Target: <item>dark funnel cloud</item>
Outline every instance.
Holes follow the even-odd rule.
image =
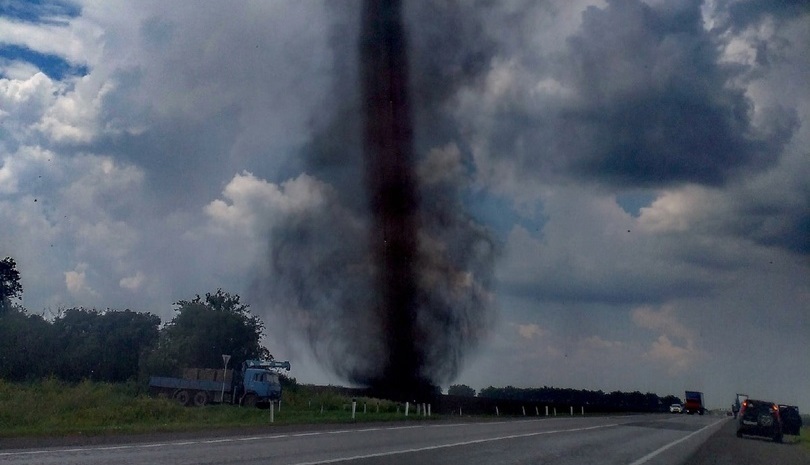
[[[269,259],[255,286],[273,310],[269,323],[281,325],[290,341],[304,339],[324,367],[351,383],[369,387],[393,398],[412,398],[427,394],[434,386],[454,380],[465,359],[481,341],[492,318],[492,273],[497,247],[489,231],[469,214],[462,200],[469,185],[469,157],[450,114],[442,106],[462,85],[473,85],[485,70],[489,52],[475,15],[460,14],[465,7],[459,2],[414,2],[407,10],[399,0],[366,0],[356,3],[339,2],[330,5],[334,31],[333,99],[315,121],[311,141],[302,154],[306,173],[311,177],[311,189],[319,201],[309,208],[290,211],[285,219],[271,230]],[[453,31],[478,37],[467,49]]]
[[[364,143],[363,150],[366,169],[366,183],[372,218],[369,238],[370,250],[375,266],[374,284],[379,293],[375,313],[379,318],[380,329],[386,337],[388,357],[378,378],[369,380],[373,386],[386,390],[401,389],[405,392],[415,392],[424,382],[420,367],[424,364],[423,345],[416,331],[417,284],[416,280],[418,215],[419,207],[413,158],[413,133],[409,94],[408,66],[405,33],[402,21],[401,3],[397,0],[366,0],[363,4],[360,53],[362,94],[364,117]]]

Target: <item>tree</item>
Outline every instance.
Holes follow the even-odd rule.
[[[175,303],[177,315],[163,328],[158,346],[149,356],[149,364],[158,369],[167,370],[171,368],[175,371],[183,367],[210,368],[222,368],[222,354],[231,355],[229,367],[239,367],[244,360],[270,357],[268,351],[260,344],[264,331],[264,325],[260,318],[251,314],[248,305],[242,304],[238,295],[232,295],[219,288],[215,294],[207,293],[204,299],[198,295],[192,300],[182,300]]]
[[[141,354],[156,343],[159,333],[160,318],[150,313],[141,313],[128,310],[119,311],[113,310],[102,311],[79,308],[71,308],[63,312],[53,323],[58,350],[55,357],[58,375],[65,380],[78,381],[85,378],[104,382],[122,382],[137,376]]]
[[[448,395],[467,397],[475,397],[476,391],[472,388],[466,385],[460,384],[455,385],[451,385],[448,390]]]
[[[11,300],[20,300],[23,290],[20,280],[20,275],[16,268],[16,262],[12,257],[7,257],[0,261],[0,311],[5,311],[11,307]]]
[[[28,315],[24,309],[11,304],[4,312],[0,312],[0,379],[11,381],[25,381],[38,379],[53,374],[54,370],[53,357],[56,352],[52,332],[52,325],[40,315]]]

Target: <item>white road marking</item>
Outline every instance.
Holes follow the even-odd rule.
[[[643,464],[647,462],[661,453],[682,442],[704,431],[705,430],[717,425],[722,422],[726,421],[728,419],[724,418],[704,427],[668,444],[650,453],[631,463],[630,465],[639,465]]]
[[[436,425],[415,425],[388,427],[376,427],[360,429],[338,430],[315,432],[281,434],[258,436],[222,438],[218,439],[205,439],[185,441],[102,446],[73,447],[58,449],[41,449],[4,452],[0,452],[0,457],[6,457],[49,454],[87,452],[98,450],[126,450],[193,445],[212,443],[244,442],[259,441],[305,436],[312,436],[332,434],[343,434],[374,431],[411,429],[433,427],[466,427],[478,425],[487,425],[511,423],[508,421],[501,421],[497,422],[463,423]],[[585,430],[591,428],[581,428],[579,429],[565,430],[537,433],[532,433],[528,435],[549,434],[553,432],[559,432]],[[543,421],[543,419],[530,419],[517,421],[520,422]],[[600,428],[605,426],[598,426],[592,428]],[[615,426],[611,424],[606,426]]]
[[[559,430],[554,430],[528,433],[504,436],[474,440],[430,446],[392,451],[370,454],[346,457],[309,462],[300,462],[293,465],[321,465],[373,458],[385,457],[389,456],[426,451],[491,442],[510,439],[514,439],[559,433],[576,432],[618,426],[617,423],[587,427]]]

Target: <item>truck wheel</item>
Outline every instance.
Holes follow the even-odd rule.
[[[242,405],[246,407],[256,407],[257,401],[257,397],[253,394],[248,394],[243,397]]]
[[[190,405],[189,404],[191,397],[188,391],[184,390],[181,390],[176,393],[175,392],[174,398],[177,402],[184,406]]]
[[[200,407],[205,406],[208,402],[208,396],[206,392],[202,391],[198,391],[194,394],[193,399],[193,404],[198,407]]]

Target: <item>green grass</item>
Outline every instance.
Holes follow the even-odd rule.
[[[810,451],[810,415],[802,415],[802,423],[803,425],[800,431],[799,442],[806,448]]]
[[[268,425],[270,421],[270,410],[243,408],[230,405],[211,405],[200,408],[184,407],[170,400],[148,397],[141,386],[134,384],[111,384],[86,381],[78,384],[72,384],[52,379],[34,383],[10,383],[0,380],[0,437],[94,435],[164,431],[178,431]],[[285,392],[280,411],[276,408],[273,415],[276,424],[331,423],[351,422],[351,399],[331,392],[311,389],[304,386],[295,386]],[[360,397],[357,401],[356,421],[388,421],[405,419],[403,411],[397,412],[398,405],[392,402]],[[368,413],[363,413],[364,402]],[[407,419],[418,419],[412,415]]]

